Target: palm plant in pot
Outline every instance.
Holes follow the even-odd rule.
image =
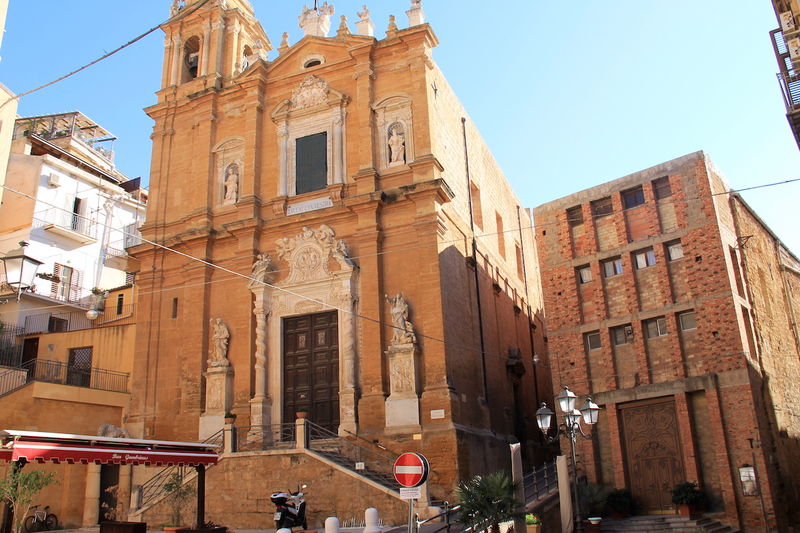
[[[189,501],[195,494],[195,488],[193,484],[188,483],[184,483],[184,477],[181,471],[170,474],[166,482],[163,486],[163,491],[167,494],[167,498],[170,508],[170,524],[163,527],[165,531],[173,531],[179,529],[182,525],[182,513]]]
[[[686,482],[678,483],[671,491],[672,497],[672,502],[678,507],[678,514],[685,516],[690,516],[695,513],[703,507],[705,503],[705,495],[698,487],[697,482]]]
[[[467,481],[460,483],[457,489],[457,493],[461,507],[459,522],[475,531],[488,530],[492,533],[499,533],[501,522],[511,520],[523,514],[518,512],[521,503],[514,497],[518,484],[513,482],[502,470],[485,476],[478,475]]]
[[[634,502],[630,490],[626,488],[616,489],[609,492],[606,499],[606,506],[612,517],[615,520],[626,518],[632,514],[634,506]]]

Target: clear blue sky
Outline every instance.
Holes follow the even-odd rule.
[[[800,177],[800,153],[791,135],[775,74],[777,68],[768,32],[778,26],[769,0],[734,2],[719,0],[611,0],[508,2],[425,0],[422,6],[441,43],[433,53],[525,205],[530,207],[700,149],[710,154],[735,189]],[[0,82],[21,93],[86,63],[165,20],[171,0],[107,1],[11,0],[1,53]],[[116,155],[118,168],[130,176],[148,178],[152,122],[141,109],[154,103],[160,81],[163,35],[159,30],[128,49],[66,81],[21,100],[19,113],[26,116],[79,109],[118,136]],[[798,205],[800,182],[746,193],[745,198],[795,253],[800,254]],[[292,44],[302,36],[296,21],[304,2],[291,0],[251,0],[275,48],[286,30]],[[342,13],[348,17],[353,32],[356,13],[365,1],[373,14],[377,36],[382,37],[391,13],[404,28],[409,0],[348,0],[335,2],[334,30]]]

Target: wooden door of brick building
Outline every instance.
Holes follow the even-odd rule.
[[[672,511],[671,490],[676,484],[685,480],[674,401],[661,399],[654,401],[627,406],[621,406],[621,416],[625,449],[626,469],[630,489],[641,510],[648,512]]]
[[[305,409],[311,422],[336,432],[339,424],[339,369],[338,334],[337,311],[324,313],[283,318],[283,362],[284,388],[283,421],[289,422],[294,420],[296,411]]]

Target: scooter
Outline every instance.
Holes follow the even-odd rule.
[[[303,484],[294,492],[276,492],[272,494],[270,499],[276,506],[276,510],[274,514],[276,529],[286,528],[290,529],[294,527],[301,526],[303,530],[307,530],[306,511],[306,504],[302,490],[306,488],[307,484]]]

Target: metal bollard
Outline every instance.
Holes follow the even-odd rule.
[[[365,512],[365,525],[363,533],[380,533],[379,520],[378,510],[374,508],[368,508]]]

